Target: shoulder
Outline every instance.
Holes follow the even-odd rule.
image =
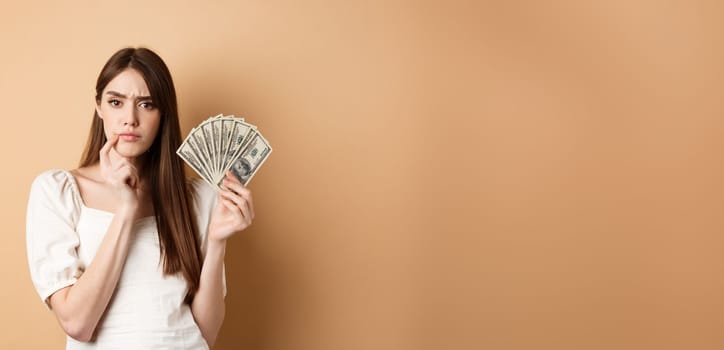
[[[68,175],[69,171],[62,169],[51,169],[42,172],[35,177],[34,183],[42,184],[61,183],[68,181]]]
[[[74,186],[74,181],[68,170],[56,169],[47,170],[36,176],[31,185],[31,192],[36,193],[40,193],[48,195],[53,194],[67,190],[71,190]]]
[[[51,169],[43,172],[36,176],[31,186],[28,202],[28,219],[45,218],[51,213],[73,219],[75,218],[81,207],[81,200],[74,179],[69,171],[60,169]]]

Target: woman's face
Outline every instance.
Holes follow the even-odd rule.
[[[103,121],[106,138],[111,139],[114,135],[119,135],[119,139],[114,149],[123,157],[138,157],[149,149],[157,134],[160,122],[160,112],[152,100],[151,95],[144,79],[140,73],[134,69],[128,68],[120,73],[107,84],[96,107],[97,113]]]

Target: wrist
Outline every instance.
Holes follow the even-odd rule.
[[[117,209],[116,214],[122,217],[127,218],[133,220],[137,219],[138,208],[139,209],[138,205],[129,204],[126,204],[122,205]]]
[[[223,257],[225,255],[226,245],[226,241],[224,238],[223,240],[209,239],[207,243],[206,252],[206,256],[219,256]]]

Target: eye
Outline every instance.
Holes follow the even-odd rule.
[[[139,104],[140,107],[149,110],[151,110],[155,108],[155,106],[152,102],[148,101],[146,101]]]
[[[122,102],[116,99],[110,99],[112,100],[108,100],[108,103],[113,106],[116,107],[120,106]]]

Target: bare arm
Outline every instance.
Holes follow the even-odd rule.
[[[133,224],[133,215],[128,215],[126,211],[119,211],[113,218],[99,249],[93,261],[74,285],[59,290],[50,297],[50,304],[66,334],[79,341],[89,341],[99,321],[105,310],[117,284],[127,256],[131,239],[131,228]]]
[[[208,344],[211,348],[215,342],[225,315],[225,310],[222,279],[223,279],[223,265],[227,239],[233,235],[245,229],[251,224],[254,214],[251,192],[242,185],[232,174],[228,172],[223,184],[228,188],[220,190],[218,203],[212,214],[207,234],[207,248],[203,264],[199,288],[191,307],[194,318]]]
[[[111,157],[113,146],[118,142],[118,135],[113,135],[99,152],[101,175],[104,181],[115,189],[117,209],[104,238],[92,262],[74,285],[59,290],[50,297],[50,304],[62,327],[69,336],[80,341],[87,341],[91,339],[98,323],[104,312],[120,278],[129,250],[133,224],[139,209],[139,182],[137,170],[127,158],[120,157],[117,153],[113,153],[113,161]]]
[[[209,347],[213,347],[222,324],[225,314],[225,308],[222,279],[223,279],[223,264],[226,246],[226,241],[222,242],[209,242],[203,264],[201,275],[199,288],[195,296],[191,306],[192,313],[197,324],[201,332]]]

